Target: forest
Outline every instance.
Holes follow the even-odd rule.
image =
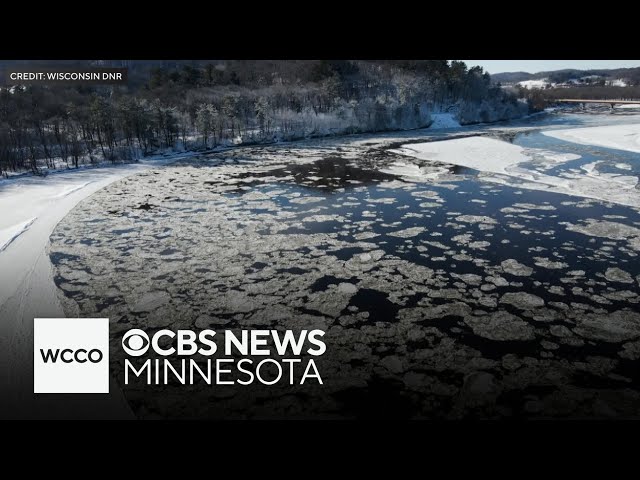
[[[622,100],[636,100],[640,99],[640,85],[636,86],[608,86],[595,85],[591,86],[582,86],[570,88],[551,88],[543,90],[544,95],[549,101],[562,98],[581,99],[601,99],[605,100],[609,99]]]
[[[165,64],[127,62],[131,80],[127,86],[40,86],[6,85],[0,89],[0,173],[31,171],[35,173],[54,168],[71,168],[103,162],[129,162],[148,155],[172,151],[205,150],[220,146],[293,140],[319,136],[410,129],[429,127],[434,112],[452,112],[462,124],[505,120],[522,116],[530,111],[531,103],[491,83],[491,77],[480,67],[470,67],[459,61],[434,60],[418,61],[242,61],[222,60]]]

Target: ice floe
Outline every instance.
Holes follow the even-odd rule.
[[[576,319],[578,325],[572,330],[582,337],[610,342],[618,342],[635,339],[640,336],[640,313],[629,310],[619,310],[605,315],[599,314],[592,314],[582,315]]]
[[[515,276],[530,276],[533,272],[532,268],[520,263],[514,259],[508,259],[501,262],[501,267],[505,272]]]
[[[615,267],[611,267],[606,270],[604,275],[607,280],[612,282],[629,283],[633,283],[634,281],[633,277],[627,272],[619,268]]]
[[[508,312],[500,311],[487,316],[465,318],[465,322],[472,328],[474,333],[482,337],[498,341],[522,341],[534,339],[534,329],[526,322]]]
[[[563,223],[569,231],[581,233],[589,236],[609,238],[616,240],[626,240],[631,248],[640,252],[640,229],[624,224],[606,220],[588,219],[580,224],[574,224],[567,222]]]
[[[425,161],[429,160],[438,164],[458,165],[481,171],[481,178],[487,181],[530,189],[547,191],[590,198],[627,205],[640,207],[640,195],[635,187],[638,183],[638,176],[599,172],[596,165],[590,165],[579,171],[573,170],[551,175],[542,173],[534,168],[536,164],[542,163],[547,167],[579,158],[577,155],[538,149],[528,149],[503,141],[486,137],[470,137],[466,138],[407,145],[393,152]]]
[[[508,304],[523,310],[540,307],[544,306],[545,303],[543,299],[535,295],[529,293],[523,292],[510,292],[504,294],[500,299],[500,303]]]
[[[640,153],[640,124],[623,124],[621,125],[601,126],[593,127],[543,131],[542,133],[545,135],[571,142],[588,145],[592,145]]]

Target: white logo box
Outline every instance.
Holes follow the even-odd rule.
[[[107,318],[34,318],[34,393],[109,393],[109,322]],[[44,351],[47,361],[43,357],[42,351]]]

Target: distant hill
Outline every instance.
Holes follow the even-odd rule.
[[[625,85],[640,85],[640,67],[634,68],[602,69],[581,70],[575,69],[567,69],[551,71],[546,71],[534,73],[522,72],[504,72],[491,75],[492,83],[511,84],[536,80],[545,80],[549,83],[556,84],[569,83],[573,83],[591,78],[592,80],[599,79],[609,83],[620,79]]]
[[[492,74],[491,78],[494,83],[516,83],[522,81],[535,79],[543,77],[538,77],[539,74],[534,74],[526,72],[503,72],[505,73]]]

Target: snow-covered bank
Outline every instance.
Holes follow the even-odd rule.
[[[551,83],[545,78],[544,78],[542,79],[527,80],[518,82],[519,85],[527,89],[543,89],[548,85]]]
[[[37,219],[35,217],[30,219],[8,227],[0,229],[0,253],[12,242],[28,229],[32,223]]]
[[[503,141],[485,137],[470,137],[466,138],[418,144],[407,145],[393,151],[397,153],[427,161],[433,161],[470,168],[481,172],[480,177],[485,180],[532,190],[543,190],[570,195],[596,199],[640,208],[640,195],[636,187],[639,179],[635,176],[599,172],[597,162],[583,166],[580,170],[568,170],[555,175],[545,174],[545,170],[568,161],[579,159],[578,155],[538,149],[528,149]],[[395,173],[405,177],[410,181],[415,181],[421,171],[406,164],[398,164],[396,168],[386,169],[390,173]],[[423,178],[428,181],[435,176],[431,167]],[[423,169],[432,165],[422,165]],[[615,126],[615,130],[624,126]]]
[[[433,121],[429,128],[434,129],[456,128],[460,128],[461,126],[459,122],[452,113],[435,113],[431,115]]]
[[[128,416],[128,408],[116,385],[112,382],[109,395],[92,399],[79,395],[74,400],[52,396],[33,396],[32,391],[33,353],[32,349],[33,319],[37,317],[63,317],[64,313],[58,299],[53,277],[53,270],[47,251],[50,236],[57,223],[80,201],[114,181],[154,166],[166,164],[184,156],[178,155],[143,162],[112,167],[73,170],[51,174],[46,177],[26,176],[0,182],[0,242],[0,364],[2,368],[0,418],[20,418],[24,412],[38,412],[49,418],[67,418],[75,415],[90,418],[122,418]]]
[[[640,153],[640,124],[627,124],[625,125],[599,126],[595,127],[567,129],[559,130],[551,130],[542,132],[544,135],[575,143],[587,145],[592,145]]]

